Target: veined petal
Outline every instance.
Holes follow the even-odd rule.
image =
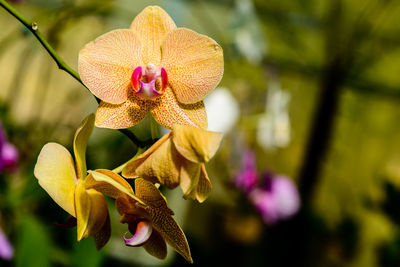
[[[135,180],[135,194],[147,204],[143,207],[148,213],[150,215],[152,224],[155,230],[160,233],[164,240],[169,244],[188,261],[192,263],[193,261],[190,255],[190,250],[185,235],[177,223],[172,217],[173,213],[171,209],[169,209],[165,198],[153,184],[143,179],[140,178]]]
[[[143,179],[139,178],[135,180],[135,193],[138,198],[139,198],[148,206],[161,211],[166,214],[172,215],[174,214],[172,210],[168,207],[167,201],[166,199],[155,186],[154,184]]]
[[[128,94],[131,89],[130,79],[134,68],[142,65],[141,54],[141,47],[140,40],[134,32],[128,29],[122,30],[115,30],[102,35],[92,42],[88,43],[79,53],[78,65],[79,73],[83,82],[95,96],[108,103],[115,104],[123,103],[128,98]]]
[[[198,184],[196,190],[196,196],[197,200],[201,203],[205,201],[210,193],[212,189],[212,185],[205,168],[205,164],[201,164],[201,170]]]
[[[182,158],[177,152],[172,143],[170,139],[168,139],[160,145],[154,152],[147,155],[148,157],[144,159],[140,157],[137,159],[127,164],[125,171],[125,173],[123,169],[123,175],[130,174],[124,177],[140,177],[150,181],[154,183],[157,182],[169,188],[175,188],[179,183],[179,179],[180,161]]]
[[[149,110],[149,105],[147,102],[140,99],[132,92],[129,97],[124,103],[116,105],[108,103],[103,101],[100,103],[96,112],[96,126],[102,128],[119,129],[128,128],[138,123],[145,117]]]
[[[212,39],[204,35],[199,34],[191,30],[184,28],[178,28],[169,33],[162,44],[162,60],[161,64],[167,71],[170,83],[179,101],[186,104],[195,103],[201,100],[216,87],[222,78],[224,65],[222,48]]]
[[[94,114],[90,114],[83,120],[79,128],[76,130],[73,143],[74,152],[76,163],[77,170],[77,174],[78,178],[85,178],[87,173],[86,162],[85,157],[88,140],[92,132],[94,125],[95,118]]]
[[[109,196],[115,199],[117,199],[126,195],[136,200],[137,201],[142,202],[135,196],[131,187],[127,181],[117,174],[109,170],[103,169],[98,169],[94,171],[91,171],[85,181],[86,189],[94,189],[100,192],[105,195]]]
[[[156,121],[163,126],[167,128],[172,129],[174,125],[178,124],[195,126],[202,127],[207,126],[207,120],[206,113],[203,102],[199,102],[192,104],[182,104],[178,102],[171,88],[168,87],[162,96],[153,101],[153,105],[151,109],[151,113]]]
[[[46,191],[57,204],[74,217],[76,217],[74,197],[75,185],[77,178],[74,165],[73,158],[66,148],[56,143],[47,143],[42,149],[39,155],[34,171],[34,175],[38,180],[41,187],[46,190]]]
[[[76,188],[75,198],[77,218],[77,237],[78,241],[79,241],[90,236],[93,236],[99,232],[105,224],[108,217],[108,210],[105,198],[101,193],[93,189],[86,190],[86,188],[83,180],[79,180],[78,184]]]
[[[139,14],[138,14],[133,21],[130,27],[137,35],[140,39],[142,46],[142,59],[145,66],[150,62],[158,66],[161,60],[161,45],[167,34],[172,30],[176,28],[175,24],[168,14],[161,8],[157,6],[151,6],[147,7]]]
[[[167,247],[165,242],[161,235],[155,230],[153,228],[153,231],[150,237],[147,241],[147,242],[143,244],[144,249],[150,254],[160,259],[165,259],[167,255]]]
[[[180,174],[181,180],[180,185],[184,195],[182,196],[186,199],[195,199],[196,197],[196,190],[200,177],[201,165],[197,163],[194,163],[190,161],[185,159],[185,163],[183,163],[181,169]]]
[[[215,154],[219,147],[222,138],[222,134],[220,133],[205,130],[189,126],[181,125],[176,125],[173,130],[172,140],[176,148],[181,155],[190,161],[200,163],[209,161]]]

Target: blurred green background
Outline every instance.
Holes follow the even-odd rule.
[[[207,167],[214,189],[209,199],[203,204],[183,200],[179,189],[165,193],[189,241],[195,266],[400,266],[400,98],[400,3],[395,0],[301,0],[293,1],[271,0],[170,0],[166,1],[90,0],[22,0],[9,2],[24,15],[38,23],[39,29],[68,65],[76,69],[79,50],[98,36],[113,29],[128,28],[134,17],[147,5],[159,5],[167,11],[179,27],[187,27],[215,39],[224,48],[225,70],[220,86],[228,89],[236,102],[221,120],[232,120],[233,126],[226,130],[220,150]],[[95,112],[97,104],[91,93],[66,73],[59,69],[33,35],[4,10],[0,10],[0,118],[10,140],[21,152],[18,171],[0,175],[0,223],[14,247],[16,256],[10,261],[0,260],[0,266],[177,266],[189,265],[169,248],[168,260],[160,261],[147,255],[142,248],[125,248],[121,237],[128,228],[120,223],[110,200],[113,234],[110,244],[97,253],[92,239],[76,243],[76,229],[60,229],[54,224],[65,222],[68,217],[39,186],[33,174],[33,168],[40,150],[46,142],[58,142],[71,149],[74,130],[88,113]],[[256,151],[258,170],[270,170],[290,177],[298,184],[302,200],[302,209],[294,218],[274,225],[267,225],[245,197],[232,186],[232,179],[240,169],[242,153],[246,148]],[[123,135],[113,130],[96,129],[89,143],[87,157],[89,169],[116,167],[133,156],[137,148]],[[131,129],[142,139],[150,137],[148,126],[145,122]],[[218,115],[210,108],[209,117]],[[286,99],[272,96],[284,94]]]

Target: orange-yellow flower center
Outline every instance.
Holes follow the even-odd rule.
[[[161,68],[156,67],[153,63],[149,63],[144,70],[141,66],[136,67],[132,74],[131,79],[132,88],[139,97],[146,100],[153,100],[162,95],[164,92],[168,84],[168,78],[167,73],[165,69],[161,67]]]

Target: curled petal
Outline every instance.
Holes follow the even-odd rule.
[[[141,45],[138,37],[132,30],[114,30],[99,37],[94,41],[86,45],[80,52],[78,62],[79,73],[83,82],[95,96],[108,103],[115,104],[123,103],[128,97],[129,90],[131,89],[131,76],[134,69],[138,66],[142,65],[141,55]]]
[[[172,139],[175,146],[179,153],[187,159],[193,162],[201,163],[209,161],[215,154],[219,147],[222,138],[222,134],[193,127],[182,125],[176,125],[173,129],[173,134]]]
[[[196,199],[201,203],[205,201],[210,193],[212,189],[212,185],[210,180],[207,174],[204,164],[201,164],[201,170],[198,184],[196,190]]]
[[[150,62],[156,65],[159,65],[161,60],[161,45],[167,34],[172,30],[176,28],[176,25],[166,12],[161,8],[157,6],[149,6],[136,16],[132,23],[130,27],[137,35],[140,39],[142,46],[142,59],[145,66]]]
[[[47,143],[42,149],[39,155],[34,171],[34,175],[38,180],[40,185],[52,198],[57,204],[74,217],[76,217],[74,197],[75,185],[77,178],[74,165],[73,158],[66,148],[56,143]]]
[[[143,245],[150,237],[152,233],[153,229],[150,222],[146,221],[141,221],[137,224],[135,234],[130,238],[129,239],[125,237],[126,233],[123,238],[127,246],[131,246],[133,247]]]
[[[196,197],[196,189],[200,178],[200,174],[201,168],[200,164],[191,162],[187,160],[186,159],[184,164],[182,164],[182,165],[180,173],[181,180],[180,185],[182,190],[184,194],[183,197],[186,199],[195,199]]]
[[[153,101],[154,102],[151,109],[151,113],[156,121],[163,126],[167,128],[172,129],[174,125],[178,124],[195,126],[198,127],[202,127],[207,126],[207,120],[206,113],[203,102],[197,102],[199,103],[185,105],[178,102],[171,88],[168,87],[162,96]]]
[[[222,48],[212,39],[185,28],[178,28],[168,34],[162,45],[162,49],[163,53],[161,65],[166,69],[169,77],[169,82],[173,89],[179,101],[186,104],[195,103],[201,100],[216,87],[222,78],[224,65]]]
[[[150,107],[147,102],[140,99],[132,92],[129,97],[127,101],[121,104],[115,105],[104,102],[100,103],[96,112],[96,121],[95,123],[97,127],[115,129],[119,129],[128,128],[136,124],[142,120],[146,115]]]
[[[80,126],[76,131],[73,144],[74,152],[76,163],[77,174],[78,178],[82,178],[86,177],[87,171],[86,162],[85,157],[88,140],[92,132],[94,125],[95,118],[94,114],[90,114],[83,120]]]

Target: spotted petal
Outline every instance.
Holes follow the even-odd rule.
[[[216,87],[222,78],[224,65],[222,48],[212,39],[204,35],[199,34],[191,30],[184,28],[178,28],[169,33],[162,44],[162,50],[163,52],[161,65],[165,68],[168,74],[169,81],[179,101],[186,104],[195,103],[201,100]]]
[[[108,103],[115,104],[123,103],[128,97],[128,93],[131,88],[130,79],[134,69],[138,66],[142,65],[141,54],[141,46],[139,38],[133,31],[127,29],[125,30],[115,30],[107,33],[99,37],[94,41],[86,45],[79,53],[78,65],[79,73],[83,82],[95,96]]]
[[[99,104],[96,114],[96,121],[95,123],[97,127],[115,129],[119,129],[128,128],[136,124],[142,120],[146,115],[150,107],[149,107],[148,103],[140,99],[133,93],[131,93],[127,101],[121,104],[116,105],[103,102]]]
[[[153,230],[152,234],[148,240],[147,241],[143,246],[148,253],[160,259],[165,259],[167,255],[167,247],[165,242],[161,235],[157,232],[158,231]]]
[[[40,185],[53,199],[57,204],[74,217],[76,217],[74,195],[75,189],[75,185],[77,178],[74,165],[73,158],[66,148],[56,143],[47,143],[42,149],[39,155],[34,171],[34,175],[38,180]]]
[[[135,32],[140,39],[142,46],[142,59],[145,66],[150,62],[156,65],[159,65],[161,60],[161,45],[167,34],[172,30],[176,28],[176,25],[166,12],[161,8],[157,6],[150,6],[146,8],[139,14],[136,17],[133,21],[130,28]]]
[[[189,104],[185,105],[178,102],[171,88],[167,88],[164,94],[160,97],[155,100],[151,109],[151,113],[156,121],[163,126],[167,128],[172,129],[174,125],[178,124],[195,126],[198,127],[207,127],[207,120],[206,113],[203,102],[198,102],[193,104]]]

